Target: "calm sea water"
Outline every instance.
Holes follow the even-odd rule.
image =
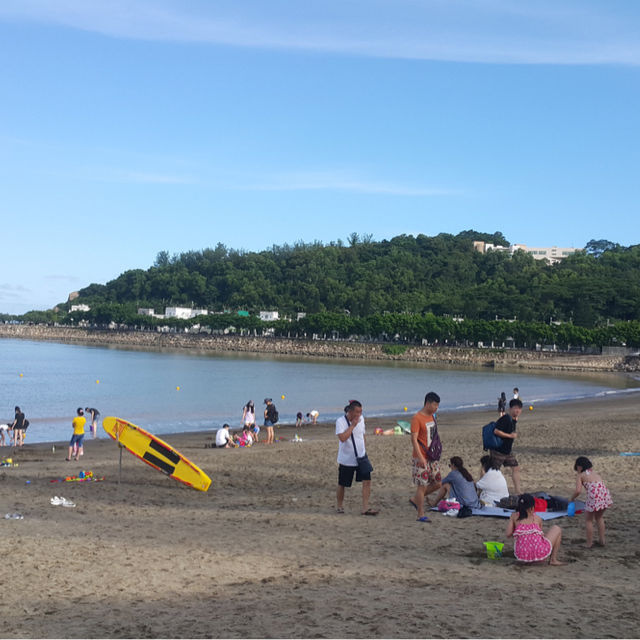
[[[234,427],[239,426],[243,405],[251,398],[260,413],[264,397],[272,397],[279,411],[281,423],[294,423],[296,413],[317,409],[324,420],[337,418],[349,399],[356,398],[363,403],[366,415],[390,415],[419,410],[426,391],[435,390],[442,398],[440,412],[496,406],[500,392],[505,391],[509,399],[514,386],[519,387],[524,403],[551,402],[605,394],[629,392],[640,385],[640,381],[616,374],[571,375],[500,372],[484,368],[475,370],[450,368],[438,369],[412,363],[378,363],[240,355],[208,355],[171,351],[154,352],[4,339],[0,339],[0,387],[1,391],[0,420],[12,422],[14,405],[20,405],[30,422],[27,442],[67,440],[71,432],[70,424],[77,407],[97,407],[102,416],[113,415],[127,419],[155,433],[209,430],[228,422]]]

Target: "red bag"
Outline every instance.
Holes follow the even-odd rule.
[[[545,499],[539,498],[535,497],[537,498],[534,498],[535,506],[535,511],[538,512],[546,512],[547,510],[547,503]]]

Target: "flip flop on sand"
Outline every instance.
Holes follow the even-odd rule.
[[[343,514],[345,513],[344,508],[340,507],[337,507],[336,509],[336,513],[339,514]]]
[[[418,522],[431,522],[430,519],[426,516],[424,516],[417,519]]]
[[[377,516],[379,512],[379,511],[372,509],[371,510],[370,508],[363,512],[362,511],[362,515],[365,516]]]

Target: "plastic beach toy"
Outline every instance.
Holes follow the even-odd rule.
[[[571,517],[575,516],[576,512],[576,505],[574,501],[568,503],[567,510],[567,514],[570,518]]]
[[[491,541],[485,541],[483,544],[485,545],[488,559],[493,559],[502,557],[502,551],[504,544],[499,542]]]

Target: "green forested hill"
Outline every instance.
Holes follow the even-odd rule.
[[[77,302],[135,304],[163,311],[165,306],[192,306],[216,311],[244,309],[253,312],[264,309],[279,310],[281,315],[301,311],[311,314],[327,311],[361,317],[387,312],[464,316],[468,319],[514,318],[526,322],[569,321],[588,328],[607,320],[640,320],[640,245],[623,247],[604,241],[593,241],[582,251],[553,266],[524,253],[474,252],[472,241],[479,239],[496,244],[509,245],[503,235],[467,231],[456,235],[442,234],[432,237],[403,235],[379,242],[352,234],[347,242],[319,243],[276,246],[260,252],[233,251],[219,244],[216,248],[170,256],[162,251],[150,269],[128,271],[105,285],[93,284],[81,290]]]

